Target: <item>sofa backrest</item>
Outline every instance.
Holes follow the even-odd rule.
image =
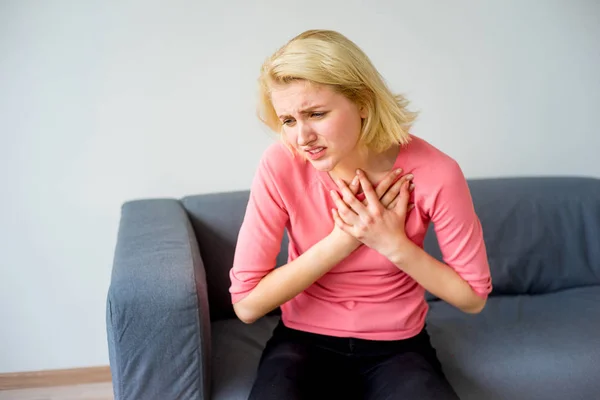
[[[600,284],[600,179],[577,177],[529,177],[520,178],[472,179],[469,184],[476,210],[482,224],[494,286],[493,295],[504,294],[541,294],[575,287]]]
[[[537,177],[533,178],[506,178],[472,179],[468,181],[476,210],[482,223],[492,275],[494,289],[491,295],[504,294],[533,294],[550,292],[573,287],[600,284],[600,179],[565,177]],[[231,192],[188,196],[181,200],[193,224],[206,270],[211,319],[216,320],[234,316],[229,293],[229,273],[233,260],[237,235],[243,219],[249,195],[248,191]],[[436,258],[442,260],[432,224],[425,240],[425,249]],[[283,265],[287,260],[287,237],[284,236],[276,265]]]
[[[229,272],[232,265],[238,233],[243,220],[249,196],[249,191],[237,191],[233,192],[217,193],[188,196],[180,199],[187,212],[194,229],[199,246],[200,253],[205,267],[211,320],[218,320],[234,317],[229,290],[230,283]],[[287,261],[287,236],[284,236],[281,247],[281,251],[277,259],[277,266],[284,265]]]

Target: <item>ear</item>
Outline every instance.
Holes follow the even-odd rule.
[[[359,108],[359,112],[361,119],[365,119],[368,115],[368,112],[367,107],[363,106],[360,106]]]

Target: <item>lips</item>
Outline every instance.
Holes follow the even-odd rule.
[[[325,153],[326,148],[324,147],[313,147],[313,148],[305,150],[309,159],[313,160],[316,160],[322,157]]]

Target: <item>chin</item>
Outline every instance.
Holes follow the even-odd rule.
[[[330,172],[334,169],[333,168],[326,166],[328,167],[320,167],[316,165],[313,164],[313,167],[317,170],[321,172]]]
[[[307,158],[307,161],[317,170],[323,172],[329,172],[333,170],[335,166],[335,163],[334,163],[329,160],[318,160],[314,161]]]

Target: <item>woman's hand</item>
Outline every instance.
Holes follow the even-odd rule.
[[[412,174],[408,174],[401,177],[402,169],[395,169],[397,170],[390,171],[383,179],[378,186],[374,189],[381,204],[388,209],[394,208],[399,198],[400,189],[404,180],[412,180]],[[350,201],[351,197],[356,195],[360,186],[360,182],[358,173],[350,184],[351,185],[346,185],[344,181],[340,179],[336,180],[336,183],[344,195],[344,201]],[[369,203],[366,197],[362,202],[365,206]],[[347,187],[350,190],[351,196],[343,189]],[[415,206],[409,203],[408,210],[412,209]],[[409,188],[411,192],[415,185],[411,184]]]
[[[409,208],[410,182],[412,175],[406,175],[393,184],[387,199],[386,195],[389,190],[380,189],[380,194],[383,190],[383,196],[377,193],[363,171],[357,170],[357,179],[365,194],[365,201],[361,202],[355,196],[357,189],[356,185],[348,187],[342,182],[338,182],[342,190],[343,200],[336,191],[330,191],[337,208],[332,210],[336,226],[342,231],[389,258],[398,253],[398,248],[409,242],[404,229],[406,218]],[[385,204],[380,200],[386,198]]]
[[[402,173],[402,169],[397,169],[389,172],[380,183],[375,190],[378,200],[384,207],[393,208],[397,204],[399,197],[400,189],[404,180],[411,180],[413,175],[406,175],[400,178],[400,174]],[[336,180],[337,185],[341,189],[345,199],[349,201],[352,197],[354,199],[361,185],[357,174],[349,186],[341,179]],[[336,224],[333,229],[332,234],[338,237],[339,239],[347,242],[348,246],[353,247],[353,251],[363,243],[350,234],[344,231]],[[362,202],[365,206],[369,203],[366,197]],[[409,205],[408,210],[412,209],[414,205]]]

